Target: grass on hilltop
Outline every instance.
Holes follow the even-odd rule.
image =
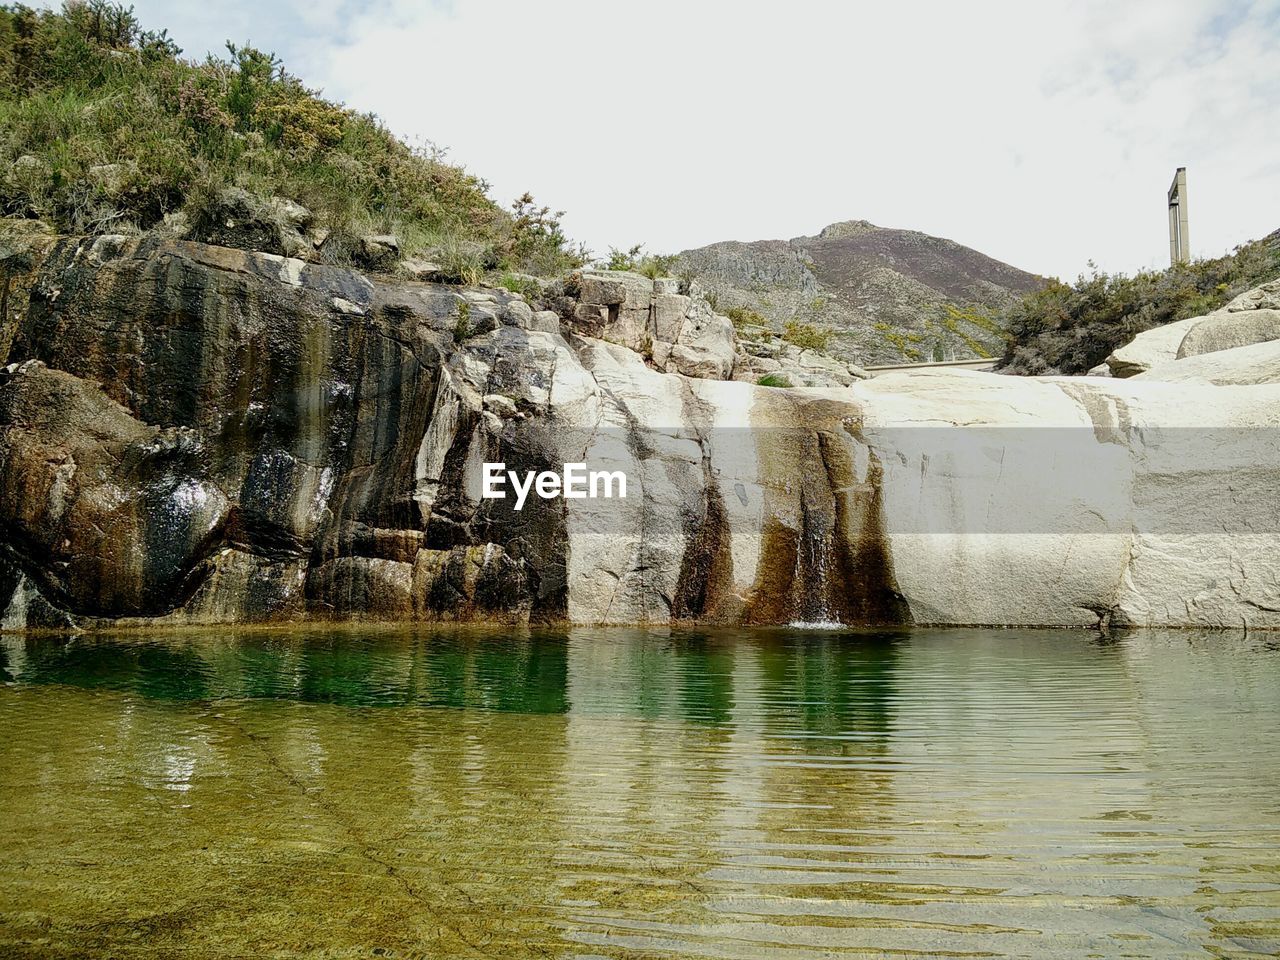
[[[0,5],[0,208],[5,217],[42,219],[63,233],[143,232],[179,218],[196,224],[228,187],[240,188],[254,198],[285,198],[311,210],[313,231],[328,232],[319,256],[330,262],[350,262],[367,233],[393,233],[406,257],[430,248],[444,255],[466,256],[483,269],[505,269],[547,275],[582,265],[586,256],[567,242],[557,214],[537,205],[527,193],[506,210],[490,199],[487,183],[449,162],[433,147],[411,147],[394,136],[372,115],[359,113],[327,100],[288,73],[272,54],[228,43],[226,57],[189,62],[164,32],[144,31],[130,9],[102,0],[75,0],[56,12]]]

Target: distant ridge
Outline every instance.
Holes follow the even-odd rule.
[[[1000,355],[1005,347],[1002,331],[989,319],[999,308],[1044,284],[1044,279],[957,243],[917,231],[880,227],[863,219],[832,223],[815,235],[786,240],[724,241],[680,253],[680,267],[696,274],[723,310],[737,306],[758,312],[780,330],[788,320],[796,319],[832,330],[831,350],[838,355],[864,363],[889,363],[906,360],[955,359]],[[960,309],[958,314],[947,310],[948,304]]]

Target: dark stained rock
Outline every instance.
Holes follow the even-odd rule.
[[[159,613],[191,593],[199,567],[225,530],[231,501],[209,471],[205,447],[194,432],[180,427],[160,428],[143,424],[91,383],[30,360],[6,376],[0,388],[0,525],[5,532],[6,552],[31,574],[49,599],[74,611],[100,616]]]
[[[554,619],[563,615],[563,589],[549,593],[527,563],[484,540],[495,528],[457,488],[472,440],[481,426],[481,403],[445,372],[455,344],[459,297],[451,289],[407,282],[374,284],[357,272],[224,247],[153,238],[63,239],[8,262],[18,267],[10,286],[30,289],[9,328],[8,366],[0,381],[0,558],[13,573],[0,587],[0,614],[23,584],[75,620],[151,617],[212,622],[323,616],[402,617],[501,613]],[[563,551],[562,538],[534,511],[496,523],[528,552]],[[523,331],[505,327],[499,345],[476,343],[477,353],[494,365],[493,384],[520,378]],[[469,559],[428,576],[420,559],[456,549]],[[548,557],[545,570],[563,569],[563,562]],[[485,441],[500,458],[501,438]]]

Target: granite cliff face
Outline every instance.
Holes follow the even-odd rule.
[[[511,293],[367,276],[352,270],[190,242],[103,237],[41,239],[6,254],[0,351],[0,628],[262,621],[338,618],[612,622],[1155,624],[1280,625],[1277,547],[1280,445],[1265,442],[1280,422],[1280,387],[939,373],[859,380],[848,374],[824,388],[774,389],[735,379],[744,360],[726,320],[702,301],[632,274],[589,273],[543,287],[533,303]],[[626,499],[483,499],[481,464],[558,472],[572,461],[628,476]]]
[[[787,320],[795,318],[830,329],[835,334],[831,350],[843,359],[867,365],[908,360],[958,359],[999,355],[1005,347],[998,329],[981,321],[983,313],[1037,288],[1043,280],[954,242],[915,231],[879,227],[864,221],[848,221],[829,225],[816,236],[751,242],[726,241],[681,253],[680,263],[714,294],[719,307],[742,306],[762,314],[780,331]],[[965,309],[958,318],[946,310],[947,304]]]

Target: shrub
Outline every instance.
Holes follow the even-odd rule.
[[[786,388],[793,387],[790,381],[785,375],[769,373],[762,376],[757,380],[757,385],[769,387]]]
[[[744,331],[750,328],[768,328],[769,322],[762,314],[748,308],[740,306],[734,306],[726,309],[725,314],[730,320],[735,328],[740,332]]]
[[[130,9],[106,0],[78,0],[58,12],[0,5],[0,168],[14,173],[0,177],[0,214],[43,219],[64,232],[111,232],[150,229],[180,207],[192,223],[199,219],[203,204],[233,186],[266,201],[280,196],[308,207],[315,227],[329,232],[320,255],[334,262],[351,262],[365,233],[395,233],[405,256],[451,244],[478,243],[487,251],[479,260],[522,272],[557,274],[587,263],[586,251],[568,244],[559,217],[524,194],[506,211],[490,198],[485,182],[445,159],[445,153],[429,144],[411,146],[393,136],[376,118],[330,102],[289,73],[275,56],[252,47],[228,44],[226,57],[190,63],[164,33],[144,32]],[[474,276],[469,263],[459,263],[459,275]],[[100,168],[117,165],[121,169],[104,179]]]
[[[644,253],[642,244],[637,244],[625,251],[611,247],[608,259],[603,262],[604,269],[636,272],[653,279],[670,275],[679,258],[675,255],[661,255]]]
[[[642,254],[643,245],[637,244],[625,251],[610,247],[609,256],[603,264],[604,269],[622,271],[634,271]]]
[[[471,335],[472,327],[470,319],[471,313],[471,305],[469,301],[461,300],[458,306],[458,312],[453,331],[453,338],[455,343],[460,344]]]
[[[831,336],[830,332],[812,324],[800,321],[796,319],[791,319],[785,323],[782,339],[802,349],[825,350]]]
[[[440,267],[440,276],[443,282],[464,285],[478,285],[482,280],[487,269],[486,264],[491,258],[483,245],[474,241],[450,241],[433,251]]]
[[[541,287],[536,278],[526,275],[519,275],[508,272],[503,274],[498,281],[499,286],[513,293],[518,293],[530,301],[538,299],[541,295]]]
[[[638,267],[638,272],[652,279],[670,276],[678,259],[676,255],[662,255],[653,254],[643,257]]]
[[[1280,230],[1261,240],[1244,244],[1227,256],[1176,265],[1162,271],[1142,271],[1133,276],[1103,273],[1091,265],[1091,272],[1069,285],[1056,280],[1012,305],[1004,320],[1010,337],[999,368],[1015,374],[1079,374],[1104,361],[1106,356],[1138,334],[1162,324],[1210,312],[1251,287],[1280,276]]]

